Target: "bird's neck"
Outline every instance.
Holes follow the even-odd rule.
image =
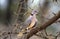
[[[33,15],[33,17],[36,17],[36,15]]]

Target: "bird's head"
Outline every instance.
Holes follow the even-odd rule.
[[[37,10],[33,10],[31,14],[32,16],[37,14],[38,13]]]

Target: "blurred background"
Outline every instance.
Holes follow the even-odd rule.
[[[48,19],[52,18],[54,15],[52,13],[54,13],[57,14],[57,12],[59,12],[60,11],[60,0],[56,1],[55,0],[0,0],[0,32],[5,31],[8,32],[8,31],[11,31],[13,28],[11,25],[14,24],[17,18],[17,23],[19,27],[21,26],[20,24],[23,23],[27,19],[31,12],[32,12],[32,10],[36,9],[38,12],[37,18],[39,22],[38,23],[39,23],[39,25],[44,23],[44,22],[48,21]],[[58,21],[49,26],[46,30],[48,34],[53,34],[53,35],[56,35],[57,32],[60,32],[60,19],[57,20]],[[16,32],[18,31],[19,32],[19,30],[16,31]],[[47,19],[47,18],[49,18]],[[20,5],[19,5],[20,4]],[[21,8],[20,7],[21,7]],[[17,16],[18,15],[18,16]]]
[[[13,17],[12,14],[13,16],[14,11],[16,11],[18,3],[18,1],[16,0],[0,0],[0,23],[6,24],[10,23]]]

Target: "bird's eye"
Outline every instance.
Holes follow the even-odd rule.
[[[32,14],[31,14],[32,16],[34,15]]]

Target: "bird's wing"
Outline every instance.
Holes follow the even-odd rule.
[[[32,20],[30,24],[27,28],[27,29],[31,29],[33,26],[34,28],[34,26],[36,22],[33,20]]]
[[[31,17],[29,17],[29,19],[28,17],[24,23],[24,26],[25,28],[29,26],[31,23]]]

